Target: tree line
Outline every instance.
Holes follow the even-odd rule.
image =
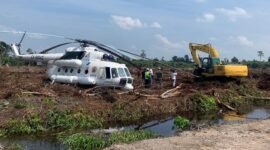
[[[135,64],[138,66],[145,67],[159,67],[161,63],[172,66],[172,67],[187,68],[191,68],[194,66],[193,61],[189,56],[190,55],[184,55],[183,57],[179,56],[174,56],[169,60],[165,60],[164,57],[159,58],[161,59],[155,58],[153,59],[154,61],[144,59],[131,59],[127,57],[126,58],[130,60]],[[30,62],[26,62],[12,57],[13,53],[12,52],[11,46],[2,41],[0,41],[0,65],[6,65],[4,64],[13,65],[32,65],[34,64]],[[261,61],[262,57],[264,57],[264,55],[263,51],[258,51],[258,54],[259,60],[254,60],[250,61],[244,60],[240,61],[237,57],[233,57],[231,60],[225,59],[221,63],[227,64],[231,63],[233,64],[237,64],[239,63],[247,65],[252,68],[261,68],[270,67],[270,58],[269,56],[268,61]],[[140,55],[142,58],[146,58],[147,57],[145,49],[144,51],[143,49]],[[31,54],[36,53],[31,49],[27,49],[27,53]],[[121,63],[126,63],[118,59],[116,60]]]

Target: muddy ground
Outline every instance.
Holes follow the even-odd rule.
[[[108,150],[161,150],[165,149],[168,150],[183,149],[187,150],[191,149],[204,150],[214,150],[218,149],[229,150],[233,149],[246,150],[246,149],[253,150],[268,150],[270,146],[270,120],[265,120],[263,121],[257,121],[245,124],[235,124],[219,126],[210,126],[212,127],[202,129],[198,131],[186,131],[181,133],[177,136],[165,138],[146,140],[130,144],[114,145],[106,149]]]
[[[43,118],[48,109],[56,108],[61,110],[82,111],[87,114],[97,117],[102,117],[108,126],[115,125],[123,125],[149,121],[155,119],[160,119],[169,116],[181,113],[189,112],[193,110],[193,104],[190,98],[191,95],[198,92],[213,96],[231,105],[227,98],[226,92],[231,91],[237,91],[238,96],[255,96],[259,93],[252,93],[259,90],[260,96],[269,96],[270,84],[270,70],[250,70],[250,77],[241,79],[220,81],[213,80],[205,81],[199,81],[195,80],[190,71],[178,71],[177,84],[181,86],[175,96],[163,99],[159,97],[149,97],[144,95],[159,95],[168,90],[173,88],[172,83],[169,79],[169,70],[163,70],[164,76],[163,86],[160,90],[154,81],[152,89],[146,89],[142,86],[142,82],[138,76],[134,75],[134,80],[135,90],[130,92],[126,92],[116,89],[107,88],[105,89],[84,87],[80,86],[56,83],[52,84],[46,77],[46,68],[26,66],[22,67],[12,67],[0,66],[0,125],[4,126],[7,121],[12,118],[16,119],[20,119],[32,114],[37,114]]]

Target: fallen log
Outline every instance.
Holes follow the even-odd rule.
[[[181,92],[177,91],[177,90],[181,88],[182,84],[180,84],[180,85],[172,89],[166,91],[162,94],[159,96],[164,99],[165,98],[167,98],[175,96],[179,94]]]
[[[134,92],[134,94],[139,96],[146,97],[159,97],[159,95],[152,95],[146,94],[142,94],[138,92]]]
[[[229,110],[234,111],[238,111],[236,109],[228,105],[223,103],[218,99],[216,99],[217,103],[223,106]]]
[[[55,96],[55,95],[48,93],[32,92],[21,92],[22,94],[26,94],[37,95],[41,95],[48,96],[52,97]]]
[[[253,99],[264,100],[270,100],[270,97],[262,97],[248,96],[243,96],[241,97]]]

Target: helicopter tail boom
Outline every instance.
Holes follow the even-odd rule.
[[[16,44],[11,44],[11,47],[13,52],[16,58],[17,57],[20,55],[18,47],[17,48]]]
[[[29,61],[40,62],[47,62],[51,60],[55,60],[60,58],[65,54],[63,53],[47,54],[20,54],[18,47],[16,44],[12,44],[11,47],[15,57],[18,58],[22,59],[23,60]]]

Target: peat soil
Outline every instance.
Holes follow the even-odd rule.
[[[258,91],[260,96],[270,97],[270,69],[258,70],[250,70],[250,76],[246,78],[225,80],[199,80],[195,79],[190,70],[178,70],[177,81],[177,85],[181,85],[177,93],[170,97],[166,98],[162,98],[159,96],[150,96],[153,95],[160,95],[166,91],[172,89],[172,82],[169,78],[169,69],[162,70],[164,78],[162,84],[162,88],[158,88],[157,83],[153,80],[153,86],[149,89],[145,89],[142,81],[140,77],[133,73],[135,91],[123,91],[119,89],[90,87],[56,83],[52,83],[47,79],[46,72],[46,68],[42,67],[23,66],[17,67],[0,66],[0,127],[4,127],[10,119],[21,119],[33,114],[36,114],[43,119],[49,109],[69,110],[74,112],[81,111],[88,115],[103,118],[107,126],[122,125],[128,125],[140,122],[146,122],[193,111],[193,103],[190,97],[197,93],[201,93],[209,95],[221,100],[230,105],[232,103],[227,100],[226,91],[236,91],[238,96],[253,96],[258,94],[251,92]]]

